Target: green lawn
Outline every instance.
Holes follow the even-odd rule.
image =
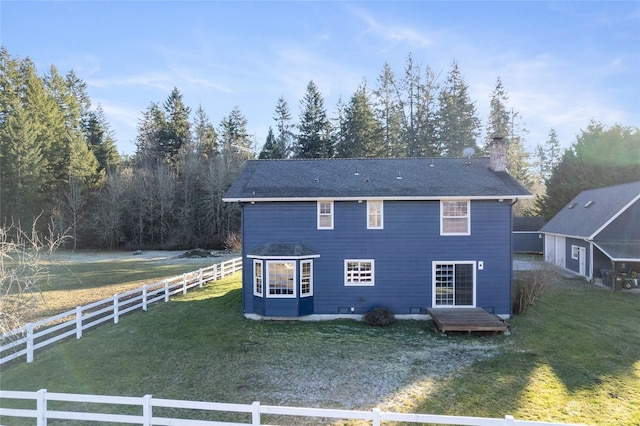
[[[221,261],[217,258],[187,259],[168,262],[129,256],[124,258],[120,257],[106,260],[86,261],[61,261],[54,258],[42,258],[41,262],[48,273],[48,279],[39,283],[39,289],[42,297],[38,309],[26,320],[33,321],[51,316],[73,309],[78,306],[84,305],[152,283],[210,266]],[[96,256],[93,252],[79,252],[76,256],[90,259]],[[65,258],[75,259],[73,253],[66,253]]]
[[[241,403],[256,401],[266,404],[366,409],[379,405],[384,409],[441,414],[501,417],[509,413],[520,419],[621,426],[640,425],[640,294],[615,293],[578,281],[566,280],[550,288],[539,303],[525,314],[510,321],[512,332],[510,336],[438,336],[427,322],[403,321],[386,328],[373,328],[351,321],[270,323],[247,320],[241,316],[240,279],[238,275],[166,303],[157,304],[147,312],[127,316],[117,325],[105,325],[86,333],[82,340],[69,340],[37,353],[33,364],[22,363],[3,368],[0,388],[14,390],[35,390],[43,388],[56,392],[139,396],[152,393],[155,397]],[[2,425],[28,424],[2,418]]]

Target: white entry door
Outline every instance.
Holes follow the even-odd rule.
[[[544,247],[545,257],[545,261],[550,263],[554,263],[555,261],[555,237],[552,235],[545,234],[545,242]]]
[[[578,258],[579,266],[579,275],[584,276],[586,276],[586,251],[585,247],[579,247],[579,260]]]
[[[557,236],[555,238],[555,264],[561,267],[565,267],[566,240],[565,237]]]

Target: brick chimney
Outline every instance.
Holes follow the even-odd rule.
[[[490,150],[489,154],[490,158],[490,168],[495,172],[507,172],[507,147],[508,141],[506,138],[499,136],[494,136],[490,145]]]

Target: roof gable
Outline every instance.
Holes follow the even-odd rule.
[[[383,159],[309,159],[287,160],[249,160],[225,196],[224,201],[258,201],[263,200],[365,198],[441,198],[445,197],[486,198],[530,198],[531,194],[507,172],[495,172],[490,169],[488,158],[473,158],[469,160],[460,158],[403,158],[397,159],[387,158]]]
[[[558,213],[542,228],[541,232],[594,239],[604,228],[640,198],[640,181],[630,183],[583,191]]]

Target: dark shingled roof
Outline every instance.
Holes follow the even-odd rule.
[[[248,253],[248,256],[267,257],[305,257],[316,256],[319,254],[301,243],[265,243]]]
[[[633,201],[640,198],[640,181],[583,191],[558,213],[542,228],[540,232],[555,234],[597,239],[596,233],[613,217],[621,212],[623,208]]]
[[[507,172],[495,172],[490,169],[488,158],[438,158],[388,158],[384,159],[308,159],[286,160],[249,160],[223,199],[228,202],[274,199],[302,198],[306,199],[376,197],[386,198],[403,197],[437,198],[442,197],[530,198],[531,194]]]
[[[617,261],[640,262],[640,241],[598,241],[594,243],[613,260]]]
[[[540,230],[545,223],[543,218],[539,216],[526,216],[522,217],[513,217],[513,231],[522,231],[520,232],[529,231],[536,232]]]

